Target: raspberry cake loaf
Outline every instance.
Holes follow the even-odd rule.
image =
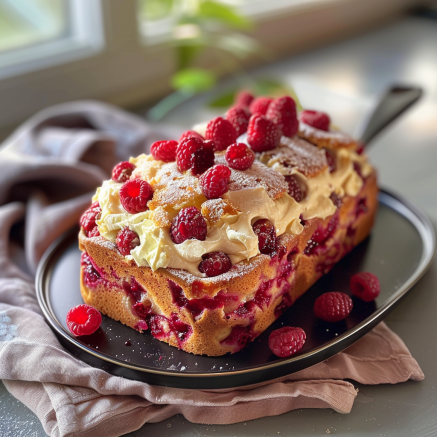
[[[376,174],[355,141],[346,134],[330,129],[329,116],[315,111],[303,111],[297,119],[295,103],[289,96],[257,103],[257,99],[240,102],[226,114],[183,134],[179,141],[163,141],[153,144],[150,155],[142,155],[117,165],[110,180],[104,182],[95,195],[91,207],[82,215],[79,242],[82,251],[81,272],[81,290],[84,301],[109,316],[141,332],[149,330],[154,337],[187,352],[214,356],[237,352],[260,334],[320,277],[369,234],[377,207],[377,191]]]

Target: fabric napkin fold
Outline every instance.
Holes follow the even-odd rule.
[[[84,209],[89,205],[92,194],[104,179],[109,179],[113,164],[146,151],[155,140],[180,136],[178,129],[153,127],[139,117],[103,103],[86,101],[53,106],[35,115],[14,132],[0,147],[0,377],[9,391],[36,413],[49,436],[117,436],[139,429],[144,423],[161,421],[177,414],[182,414],[193,423],[226,424],[280,414],[294,409],[309,408],[331,408],[341,413],[350,412],[357,393],[351,380],[366,384],[398,383],[409,379],[419,381],[424,378],[422,371],[400,338],[382,323],[345,351],[315,366],[273,381],[234,389],[202,391],[155,386],[114,376],[84,363],[64,350],[43,318],[36,300],[33,279],[39,260],[51,242],[76,223]]]

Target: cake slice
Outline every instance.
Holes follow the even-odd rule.
[[[322,130],[301,122],[295,136],[280,135],[284,130],[263,115],[262,123],[271,130],[278,129],[276,144],[268,143],[261,152],[258,141],[255,154],[251,149],[251,125],[249,121],[249,134],[240,136],[234,147],[236,136],[225,122],[214,120],[214,131],[201,131],[207,138],[190,134],[180,141],[154,143],[151,155],[142,155],[116,167],[112,180],[105,181],[94,196],[92,205],[82,218],[78,244],[83,252],[81,264],[81,291],[84,301],[108,316],[141,332],[148,331],[157,339],[188,352],[213,356],[237,352],[259,335],[317,280],[370,233],[376,211],[378,190],[375,171],[369,164],[365,155],[357,153],[358,145],[348,136],[337,131]],[[231,141],[225,149],[215,146],[214,135],[222,135],[219,145]]]

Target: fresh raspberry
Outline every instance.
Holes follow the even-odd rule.
[[[140,245],[140,239],[138,235],[127,227],[125,227],[117,233],[116,242],[118,248],[122,255],[126,256],[130,254],[131,250]]]
[[[87,236],[91,236],[90,233],[96,231],[93,231],[97,226],[96,222],[99,218],[101,213],[101,209],[98,202],[94,202],[89,209],[84,212],[80,219],[80,226],[84,229]]]
[[[293,175],[290,175],[285,177],[286,181],[288,185],[288,194],[292,197],[298,202],[302,201],[306,196],[306,188],[303,182],[300,181],[297,176]]]
[[[197,175],[201,174],[213,165],[214,165],[214,154],[213,145],[208,141],[203,141],[202,139],[195,137],[189,137],[178,144],[176,151],[176,161],[178,169],[182,172],[191,169],[193,174]]]
[[[91,306],[86,304],[81,304],[69,310],[67,314],[66,319],[67,326],[71,333],[76,336],[89,335],[95,332],[99,327],[101,325],[102,319],[101,313],[98,310]]]
[[[252,149],[256,152],[261,152],[270,150],[276,148],[279,144],[281,136],[281,133],[273,122],[269,120],[263,115],[257,114],[251,116],[248,127],[247,134],[248,132],[247,140]]]
[[[265,254],[271,255],[275,253],[277,248],[276,235],[276,231],[273,225],[269,220],[265,219],[261,219],[257,221],[252,225],[254,233],[258,236],[258,245],[260,253]]]
[[[254,97],[250,92],[246,90],[243,90],[238,93],[237,94],[235,98],[235,106],[248,107],[254,99]]]
[[[314,312],[315,316],[327,322],[337,322],[346,318],[351,312],[353,305],[352,299],[344,293],[340,292],[327,292],[317,298],[314,304]]]
[[[350,288],[354,296],[356,296],[365,302],[369,302],[375,299],[380,293],[380,284],[379,280],[376,275],[369,272],[360,272],[360,273],[353,275],[350,280]]]
[[[148,182],[138,178],[129,180],[123,184],[119,191],[120,201],[123,207],[129,214],[134,214],[148,210],[147,202],[152,199],[153,195],[153,190],[151,186]]]
[[[201,273],[205,273],[209,277],[213,277],[228,272],[232,266],[232,263],[229,257],[225,253],[221,252],[211,252],[202,256],[202,260],[199,265],[198,268]]]
[[[132,173],[136,166],[127,161],[124,161],[119,163],[113,168],[112,175],[112,180],[119,183],[123,183],[127,181],[130,177]]]
[[[284,96],[273,100],[269,105],[268,109],[266,113],[266,117],[273,122],[282,133],[284,135],[288,137],[292,137],[297,133],[298,129],[298,122],[297,117],[296,106],[295,102],[290,96]]]
[[[87,233],[87,235],[89,238],[96,237],[100,236],[100,232],[99,231],[98,226],[95,226],[92,230]]]
[[[247,131],[248,124],[250,117],[250,113],[247,108],[239,107],[233,107],[228,110],[226,114],[226,118],[232,125],[237,133],[237,137],[241,135]]]
[[[228,191],[228,186],[227,184],[231,175],[231,170],[227,166],[218,164],[207,170],[199,179],[202,191],[205,196],[209,199],[213,199],[219,197]]]
[[[231,144],[235,142],[238,136],[236,131],[233,125],[227,120],[221,117],[216,117],[207,124],[205,138],[214,142],[215,146],[215,151],[219,151],[224,150]]]
[[[199,210],[195,207],[182,208],[174,219],[170,228],[170,235],[173,242],[179,244],[188,239],[196,239],[202,241],[206,240],[207,230],[207,223]]]
[[[237,170],[245,170],[249,169],[252,165],[255,159],[255,154],[246,144],[242,143],[236,143],[229,146],[226,151],[225,158],[229,166],[230,167]]]
[[[285,357],[290,356],[301,350],[305,343],[306,337],[306,333],[302,328],[298,327],[285,327],[278,329],[271,332],[268,342],[270,350],[278,357]]]
[[[325,153],[329,168],[330,173],[332,173],[337,169],[335,156],[335,152],[331,150],[325,149],[324,148]]]
[[[173,140],[166,141],[158,141],[152,144],[151,149],[151,153],[155,160],[160,160],[166,162],[171,162],[176,160],[176,147],[178,146],[178,142]]]
[[[183,132],[179,139],[179,143],[186,139],[195,137],[200,139],[202,140],[204,139],[202,135],[197,132],[192,130],[188,130],[188,131]]]
[[[304,123],[318,129],[325,131],[329,131],[330,121],[330,117],[326,113],[318,111],[312,110],[305,110],[300,113],[299,119]]]
[[[269,106],[273,99],[268,97],[261,96],[254,99],[251,103],[249,107],[250,112],[253,114],[258,114],[265,115]]]

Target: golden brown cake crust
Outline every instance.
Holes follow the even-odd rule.
[[[84,301],[110,317],[141,331],[145,329],[145,322],[153,327],[156,320],[160,321],[162,330],[167,332],[156,337],[188,352],[216,356],[241,349],[241,338],[253,339],[265,330],[280,314],[280,308],[289,306],[309,288],[316,280],[369,234],[375,217],[378,191],[375,171],[364,180],[364,186],[356,197],[344,196],[340,207],[337,211],[338,226],[322,249],[306,253],[311,236],[318,227],[326,227],[332,218],[307,220],[301,233],[297,235],[284,234],[278,238],[280,250],[274,257],[260,254],[247,261],[241,261],[234,265],[229,272],[212,278],[197,277],[185,271],[169,268],[160,268],[154,272],[148,267],[140,267],[120,254],[116,245],[101,237],[88,238],[82,230],[79,235],[79,248],[88,254],[102,278],[93,285],[84,280],[84,265],[82,269],[81,291]],[[134,298],[126,290],[126,284],[132,283],[132,277],[144,290],[140,297]],[[192,310],[199,302],[208,304],[203,311]],[[177,330],[175,321],[188,328],[184,334]],[[147,316],[141,316],[141,311],[134,309],[134,305],[138,308],[145,308],[150,310]],[[365,208],[358,209],[359,202],[365,202]],[[281,190],[281,183],[274,189]]]

